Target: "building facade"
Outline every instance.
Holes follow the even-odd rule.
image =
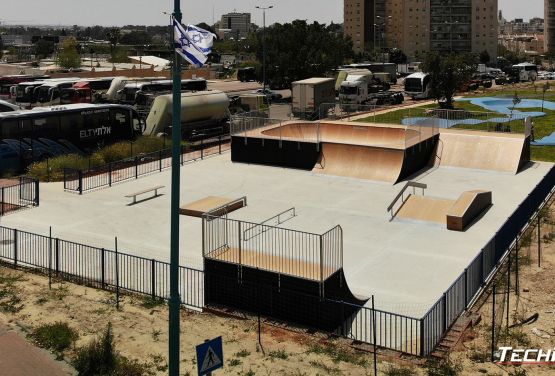
[[[497,55],[498,19],[498,0],[345,0],[345,33],[353,39],[356,52],[387,48],[400,48],[412,59],[422,58],[428,51],[449,52],[469,52],[480,53],[487,50],[493,60]],[[376,40],[382,43],[371,43]]]
[[[222,15],[219,25],[219,31],[225,30],[225,35],[230,37],[237,38],[237,37],[242,38],[247,36],[251,30],[251,13],[230,13]]]
[[[544,0],[544,10],[545,14],[544,23],[544,49],[546,53],[550,52],[555,51],[555,0]]]

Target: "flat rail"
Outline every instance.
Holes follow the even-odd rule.
[[[404,198],[404,194],[408,189],[412,187],[413,189],[413,194],[417,193],[416,192],[416,189],[422,189],[422,192],[423,196],[426,188],[427,190],[427,184],[420,183],[411,181],[409,181],[397,195],[392,201],[390,205],[388,206],[387,211],[390,212],[391,216],[391,220],[393,220],[394,216],[393,209],[395,205],[399,200],[400,199],[402,199],[402,203],[406,202],[405,201]]]
[[[269,229],[269,227],[263,227],[266,225],[274,226],[278,226],[283,223],[295,217],[296,213],[295,207],[293,207],[284,211],[283,211],[278,214],[271,217],[262,222],[258,225],[243,231],[243,241],[247,241],[263,233]]]

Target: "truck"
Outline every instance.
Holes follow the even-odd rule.
[[[294,116],[310,119],[318,118],[320,105],[327,103],[335,103],[335,80],[331,78],[315,77],[308,79],[292,82],[292,112]]]
[[[367,70],[363,71],[359,70],[348,75],[345,81],[341,84],[339,97],[342,107],[348,107],[355,105],[373,103],[377,105],[382,105],[387,103],[392,104],[399,104],[403,102],[404,98],[403,94],[399,92],[390,91],[389,74],[384,72],[376,73],[375,74]]]
[[[229,98],[224,92],[216,90],[209,91],[187,92],[181,92],[181,108],[182,140],[193,141],[226,134],[229,133]],[[146,120],[144,135],[159,136],[171,135],[173,105],[173,94],[159,95],[154,101]]]

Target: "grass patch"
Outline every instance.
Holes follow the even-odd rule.
[[[171,140],[166,139],[166,142],[161,138],[149,136],[142,136],[137,138],[134,142],[119,142],[105,147],[98,150],[89,156],[85,156],[76,154],[71,154],[59,156],[31,164],[28,168],[27,174],[42,181],[62,181],[65,168],[84,170],[94,167],[105,165],[110,163],[135,157],[165,149],[171,148]]]
[[[502,343],[506,346],[512,346],[516,348],[528,347],[531,345],[531,341],[527,333],[517,328],[502,328],[499,334],[498,342]]]
[[[146,297],[141,297],[141,299],[139,305],[144,308],[148,309],[152,309],[161,306],[165,304],[165,300],[161,298],[153,298],[150,296]]]
[[[87,345],[78,349],[73,364],[79,375],[84,376],[110,375],[117,376],[145,376],[154,374],[150,370],[148,364],[137,362],[139,361],[130,360],[118,353],[115,348],[114,339],[110,322],[101,337],[92,341]]]
[[[386,376],[412,376],[414,375],[414,371],[412,368],[393,365],[389,365],[387,369],[382,372]]]
[[[270,358],[275,359],[280,359],[284,360],[288,359],[289,355],[285,350],[281,349],[280,350],[274,351],[269,352],[268,355]]]
[[[241,350],[235,354],[233,355],[240,358],[244,358],[250,355],[251,354],[248,350],[244,349]]]
[[[7,313],[16,313],[20,311],[23,307],[20,290],[16,285],[19,282],[25,281],[22,275],[13,275],[9,273],[0,272],[0,311]]]
[[[238,366],[242,364],[242,361],[240,359],[234,358],[229,361],[229,366],[233,367]]]
[[[51,350],[57,353],[61,353],[72,345],[78,339],[78,333],[65,322],[57,322],[55,323],[42,325],[33,330],[33,332],[29,335],[38,346]]]
[[[328,374],[333,375],[340,375],[341,373],[340,369],[336,367],[329,366],[324,363],[320,361],[309,361],[310,365],[314,367],[322,370]]]
[[[348,363],[364,367],[368,366],[369,362],[364,356],[352,350],[344,348],[332,343],[324,345],[318,344],[314,344],[309,347],[308,352],[311,353],[327,355],[334,363],[338,363],[342,361]]]
[[[463,369],[462,365],[448,358],[444,359],[431,361],[426,365],[427,371],[427,376],[456,376],[460,375],[460,374]]]

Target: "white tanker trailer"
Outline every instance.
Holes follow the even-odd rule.
[[[213,90],[214,91],[185,92],[181,94],[181,113],[182,139],[187,140],[191,140],[224,134],[229,132],[229,99],[227,95],[221,91]],[[146,120],[145,135],[158,136],[166,134],[171,134],[173,105],[173,98],[172,94],[158,96],[154,101],[148,116]]]

